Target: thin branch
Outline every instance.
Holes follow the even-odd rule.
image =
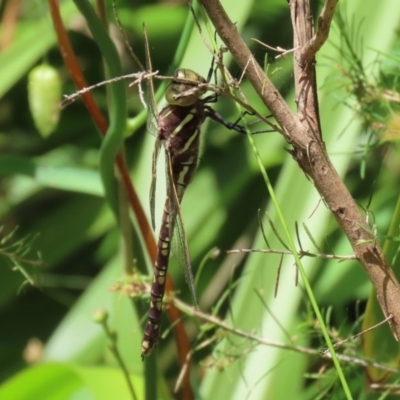
[[[100,82],[90,86],[86,86],[74,93],[70,95],[64,95],[64,99],[61,104],[61,107],[65,107],[71,104],[86,93],[90,92],[93,90],[105,85],[123,80],[136,79],[128,86],[134,86],[135,84],[139,84],[142,80],[157,76],[158,71],[150,73],[144,72],[131,73],[131,74],[124,75]]]
[[[372,330],[377,328],[382,325],[386,324],[389,320],[393,318],[393,315],[389,315],[388,317],[376,324],[358,333],[347,338],[334,343],[332,347],[336,348],[351,340],[353,340],[359,337],[368,332],[372,331]],[[326,348],[321,350],[321,354],[329,353],[329,350],[330,349]]]
[[[334,14],[338,0],[327,0],[318,19],[318,30],[310,41],[302,48],[301,53],[301,62],[306,62],[310,60],[314,59],[316,54],[326,41],[328,38],[329,33],[331,24]]]
[[[330,353],[323,353],[319,350],[301,346],[296,346],[268,339],[232,326],[223,321],[216,316],[204,313],[190,306],[175,297],[169,299],[173,304],[184,313],[191,316],[212,324],[226,331],[249,340],[254,341],[262,345],[264,345],[308,355],[315,356],[330,360],[332,359]],[[348,363],[359,365],[363,367],[370,366],[386,371],[399,373],[399,369],[357,357],[336,353],[339,360]]]
[[[250,39],[258,43],[264,47],[270,50],[280,53],[279,55],[274,58],[277,59],[282,58],[289,54],[294,52],[295,51],[299,49],[297,48],[295,48],[287,50],[278,46],[277,47],[273,47],[268,45],[267,44],[262,42],[256,38],[252,38]]]
[[[298,252],[299,257],[311,257],[316,258],[314,257],[325,259],[349,260],[356,260],[357,256],[353,254],[351,255],[338,255],[332,254],[314,253],[306,251],[300,250]],[[287,250],[265,249],[235,249],[231,250],[226,251],[227,254],[248,253],[259,253],[272,254],[289,255],[293,255],[292,251]]]

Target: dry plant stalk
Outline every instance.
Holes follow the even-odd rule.
[[[333,214],[341,229],[346,235],[354,251],[356,257],[365,270],[375,289],[379,303],[386,318],[392,314],[393,318],[388,321],[396,340],[400,339],[400,287],[392,270],[385,259],[382,250],[351,195],[333,166],[326,151],[320,126],[315,71],[315,55],[327,39],[331,22],[338,0],[327,0],[318,20],[318,30],[314,34],[313,19],[310,9],[310,0],[290,0],[290,9],[294,35],[294,70],[296,97],[298,111],[295,115],[257,62],[218,0],[200,0],[219,35],[233,56],[240,68],[244,70],[247,77],[260,97],[283,129],[285,138],[292,146],[291,154],[301,169],[314,184],[320,195]]]

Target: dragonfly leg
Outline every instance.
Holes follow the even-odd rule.
[[[209,117],[215,121],[223,125],[230,130],[234,130],[235,131],[243,134],[247,134],[247,129],[241,125],[239,123],[242,118],[243,117],[240,117],[233,123],[225,119],[218,113],[210,107],[204,105],[207,117]],[[251,132],[251,134],[265,133],[269,132],[273,132],[275,130],[258,130],[260,131]],[[252,114],[246,111],[245,113],[246,113],[250,115]]]

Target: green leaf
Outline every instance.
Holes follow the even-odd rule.
[[[67,363],[63,364],[59,363],[46,363],[26,369],[4,384],[0,388],[0,397],[6,399],[20,400],[29,399],[54,400],[79,399],[108,400],[112,398],[123,400],[133,400],[130,394],[122,372],[116,368],[104,367],[84,367]],[[141,396],[143,384],[141,379],[136,375],[131,375],[132,383],[136,389],[138,399],[142,398]]]
[[[0,53],[0,76],[7,77],[7,79],[1,79],[0,84],[0,98],[19,81],[39,59],[43,57],[46,53],[56,42],[56,37],[51,28],[51,23],[48,18],[47,12],[44,12],[42,16],[39,20],[33,20],[18,24],[18,28],[17,35],[11,46],[7,48]],[[65,18],[69,18],[77,11],[70,2],[63,2],[61,8]],[[33,31],[36,38],[40,38],[40,40],[35,40],[32,35]]]

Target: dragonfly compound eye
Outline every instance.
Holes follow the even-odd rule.
[[[202,95],[206,93],[207,89],[203,87],[199,88],[198,84],[204,84],[208,82],[205,79],[194,71],[187,69],[177,69],[174,76],[178,80],[172,80],[168,86],[166,92],[165,96],[168,104],[173,105],[181,106],[183,107],[192,105],[198,101]],[[192,82],[181,82],[184,80],[190,81]]]

